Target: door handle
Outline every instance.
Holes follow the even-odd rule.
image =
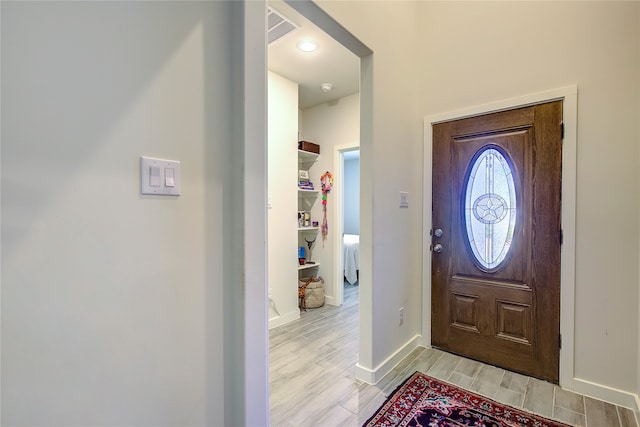
[[[433,251],[436,253],[441,253],[443,251],[443,247],[441,243],[440,245],[439,243],[433,246]]]
[[[434,236],[438,238],[443,236],[443,230],[440,228],[436,228],[434,231]]]

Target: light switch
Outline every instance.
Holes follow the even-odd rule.
[[[141,194],[146,195],[163,195],[176,196],[180,195],[180,161],[141,157],[140,161],[141,181]]]
[[[400,194],[400,207],[403,208],[407,208],[409,207],[408,196],[408,192],[401,191]]]
[[[150,166],[149,171],[149,185],[153,187],[160,187],[161,183],[160,171],[160,167],[154,166]]]
[[[174,169],[172,168],[165,168],[165,186],[168,187],[175,187],[175,182]]]

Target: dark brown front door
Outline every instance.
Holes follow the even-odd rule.
[[[557,383],[559,375],[560,248],[561,242],[560,215],[561,191],[562,101],[543,104],[433,125],[432,321],[432,346],[475,359]]]

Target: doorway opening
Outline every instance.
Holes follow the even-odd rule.
[[[373,79],[371,74],[372,66],[372,51],[363,44],[319,7],[311,1],[285,1],[284,3],[295,10],[347,49],[359,59],[359,89],[357,113],[358,117],[358,136],[346,140],[359,140],[360,144],[353,145],[368,152],[371,148],[373,119],[372,106]],[[372,348],[371,344],[372,328],[371,275],[368,271],[366,277],[367,286],[359,286],[358,293],[359,320],[357,330],[354,330],[358,343],[355,360],[350,361],[352,368],[355,363],[358,367],[362,361],[370,361],[372,357]],[[331,250],[331,269],[327,273],[330,281],[335,283],[336,271],[344,268],[335,264],[334,246],[333,241],[327,243],[327,248]],[[368,162],[361,162],[361,171],[360,176],[372,176],[371,156],[367,156]],[[321,149],[320,157],[324,157],[331,162],[330,168],[335,169],[337,164],[333,160],[333,146],[326,151]],[[335,227],[342,222],[331,218],[330,232],[337,241],[342,234]],[[362,194],[362,203],[369,207],[372,203],[371,192]],[[329,204],[335,204],[337,198],[333,192],[330,196]],[[369,208],[365,214],[367,223],[371,224]],[[339,292],[343,292],[343,280],[341,275]],[[329,207],[330,215],[335,216],[335,208]],[[349,298],[342,294],[340,297],[343,301]],[[268,283],[268,287],[271,292],[272,283]],[[367,253],[369,257],[372,251],[368,249]],[[371,363],[364,363],[368,368]],[[367,241],[372,242],[370,236]],[[365,279],[360,282],[364,285]],[[371,266],[371,261],[366,263]],[[350,340],[355,343],[356,339]]]
[[[343,301],[343,292],[345,287],[358,284],[359,274],[359,262],[360,254],[359,247],[360,225],[360,154],[359,143],[335,146],[334,153],[334,164],[336,168],[336,175],[342,177],[336,186],[336,207],[335,211],[336,225],[336,237],[334,247],[336,273],[334,281],[336,285],[335,289],[336,305],[341,305]]]
[[[273,0],[268,3],[269,38],[268,51],[268,200],[269,329],[294,321],[300,317],[298,296],[291,284],[299,282],[322,277],[326,304],[339,306],[342,302],[343,280],[335,281],[336,272],[344,268],[335,262],[334,241],[340,241],[342,221],[336,219],[336,205],[342,205],[335,186],[343,185],[342,160],[333,158],[336,145],[359,140],[360,128],[360,58],[291,5],[279,0]],[[318,40],[317,54],[304,52],[299,49],[300,41]],[[270,36],[289,22],[288,33],[277,38]],[[325,195],[325,184],[321,177],[335,177],[335,181]],[[297,231],[293,229],[291,219],[297,209],[299,222]],[[298,189],[292,186],[297,161]],[[336,89],[324,88],[331,85],[325,81],[335,82]],[[291,260],[300,262],[296,272]],[[300,255],[297,261],[292,255],[297,251]],[[295,141],[299,146],[296,154]]]

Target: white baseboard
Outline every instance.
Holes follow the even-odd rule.
[[[419,336],[418,340],[417,341],[417,346],[422,347],[426,348],[424,349],[428,349],[432,348],[430,340],[430,333],[428,337],[423,335]]]
[[[334,306],[338,306],[338,304],[336,302],[336,298],[332,296],[325,296],[325,304],[326,304]]]
[[[269,330],[274,328],[285,324],[300,318],[300,313],[299,308],[295,310],[290,312],[283,315],[279,316],[269,319]]]
[[[571,382],[572,391],[630,409],[637,413],[640,411],[640,395],[617,389],[577,378],[573,378]],[[421,335],[417,335],[408,342],[392,355],[374,369],[369,369],[357,364],[355,371],[356,378],[369,384],[375,384],[396,366],[405,357],[418,347],[431,348],[431,343]]]
[[[362,366],[358,363],[355,368],[355,375],[356,379],[363,381],[369,384],[375,384],[379,381],[416,348],[421,347],[420,343],[421,339],[421,335],[416,335],[404,345],[374,369],[369,369]]]
[[[630,392],[620,390],[603,385],[584,380],[578,378],[574,378],[574,391],[581,394],[634,410],[636,412],[640,410],[640,399],[638,395]]]

